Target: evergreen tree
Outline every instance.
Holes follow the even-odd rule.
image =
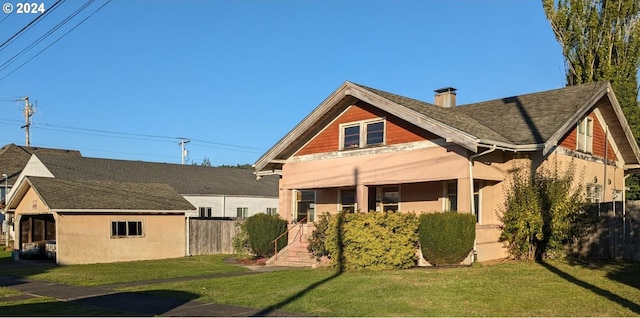
[[[545,13],[555,34],[557,40],[561,46],[565,60],[567,86],[598,81],[610,81],[619,103],[637,141],[640,140],[640,108],[638,104],[638,67],[640,63],[640,0],[542,0]],[[632,197],[640,198],[640,178],[636,176],[629,179],[632,190],[628,194]]]

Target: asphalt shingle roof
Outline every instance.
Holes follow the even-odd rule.
[[[252,170],[227,167],[211,167],[147,162],[81,157],[72,157],[46,154],[36,155],[56,178],[83,181],[110,181],[144,183],[164,183],[169,185],[179,193],[183,195],[214,194],[278,197],[278,176],[263,177],[257,181]]]
[[[26,177],[51,210],[98,210],[102,209],[109,210],[152,210],[169,211],[174,210],[181,211],[196,209],[169,185],[160,183],[142,183],[107,181],[88,181],[68,180],[56,178],[38,177]]]
[[[0,148],[0,174],[8,174],[8,185],[13,185],[21,172],[30,158],[32,154],[54,154],[70,156],[81,156],[80,152],[76,150],[70,150],[49,148],[20,146],[13,144],[9,144]]]
[[[400,105],[481,139],[485,139],[519,145],[544,143],[565,124],[576,111],[599,90],[607,85],[606,81],[566,87],[559,89],[515,96],[488,101],[463,105],[447,108],[356,84],[361,87]]]

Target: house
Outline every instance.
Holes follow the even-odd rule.
[[[110,262],[183,256],[188,254],[189,239],[188,226],[190,218],[242,218],[258,213],[276,213],[278,201],[277,194],[277,176],[258,181],[251,170],[225,167],[211,167],[67,156],[51,154],[33,154],[16,181],[16,186],[9,193],[7,211],[15,214],[14,226],[17,234],[14,249],[24,251],[28,245],[49,240],[57,240],[57,262],[66,264],[79,263]],[[85,253],[87,248],[101,248],[121,247],[117,253],[115,248],[103,254]],[[122,226],[122,231],[133,229],[135,235],[122,234],[118,226]]]
[[[280,175],[279,214],[292,223],[301,223],[309,234],[317,217],[321,212],[352,211],[393,211],[422,213],[452,211],[475,214],[477,219],[475,251],[478,260],[484,261],[506,257],[506,250],[499,240],[500,230],[499,209],[504,203],[505,188],[514,168],[525,164],[537,167],[555,162],[563,164],[573,161],[583,177],[589,199],[593,202],[623,201],[625,171],[640,167],[639,149],[609,83],[594,83],[464,105],[455,106],[456,90],[452,88],[437,90],[433,104],[352,83],[346,81],[260,158],[255,163],[256,175],[261,176]]]
[[[2,205],[3,213],[2,215],[4,220],[4,205],[5,195],[13,186],[16,180],[30,158],[32,154],[54,154],[72,156],[81,156],[80,152],[76,150],[57,149],[53,148],[19,146],[14,144],[8,144],[0,148],[0,176],[3,176],[0,180],[0,199],[3,203]],[[8,226],[11,221],[7,219],[3,224],[3,234],[11,236],[6,239],[13,238],[13,233],[12,228]]]
[[[96,180],[72,180],[48,177],[35,177],[27,176],[21,180],[7,205],[15,214],[15,225],[18,235],[16,243],[22,253],[44,253],[47,242],[55,241],[56,249],[48,252],[55,252],[55,260],[59,265],[157,259],[181,257],[185,255],[186,236],[185,212],[196,209],[171,187],[162,183],[144,183]]]

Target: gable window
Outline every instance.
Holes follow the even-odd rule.
[[[446,212],[457,211],[457,181],[451,181],[445,183],[445,187],[444,190],[445,194],[444,199],[444,211]]]
[[[248,207],[237,207],[237,218],[242,219],[247,217],[248,215]]]
[[[394,212],[398,212],[399,206],[399,187],[383,187],[382,192],[382,211],[387,212],[389,211]]]
[[[344,189],[340,191],[341,201],[341,210],[350,213],[354,213],[355,211],[355,198],[356,194],[354,189]]]
[[[111,238],[134,237],[139,237],[143,236],[142,227],[142,221],[111,221]]]
[[[375,146],[384,144],[385,138],[385,124],[383,119],[377,119],[373,120],[363,121],[344,124],[340,126],[341,150],[363,148],[371,146]]]
[[[578,123],[577,131],[576,150],[583,151],[588,153],[592,153],[593,139],[593,119],[588,117],[587,117]]]

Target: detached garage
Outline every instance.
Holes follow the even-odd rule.
[[[35,246],[43,246],[47,241],[56,243],[55,261],[59,264],[78,264],[157,259],[180,257],[185,256],[186,234],[185,213],[194,211],[195,207],[188,202],[169,185],[161,183],[144,183],[109,181],[82,181],[43,177],[25,177],[20,181],[7,205],[8,210],[15,213],[14,225],[16,233],[15,250],[24,251]]]

